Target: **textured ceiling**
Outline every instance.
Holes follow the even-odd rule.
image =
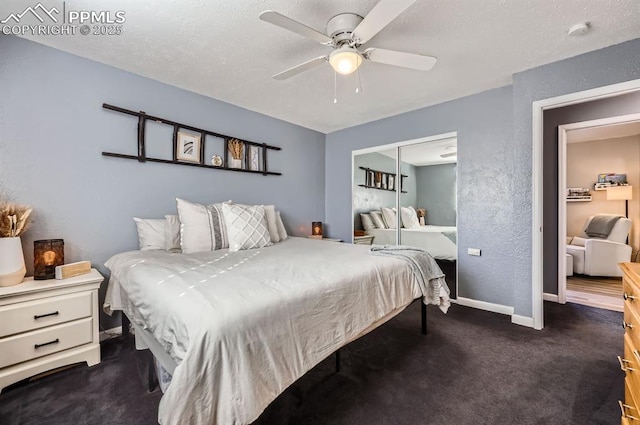
[[[271,75],[310,59],[331,52],[329,48],[257,19],[260,12],[269,9],[276,10],[317,30],[324,31],[326,22],[337,13],[351,12],[366,16],[377,0],[296,0],[266,0],[190,1],[168,0],[141,1],[119,0],[66,0],[65,10],[122,10],[127,13],[122,36],[25,36],[37,42],[274,117],[326,133],[511,83],[513,73],[632,39],[640,37],[640,1],[629,0],[420,0],[365,45],[438,56],[438,63],[431,72],[420,72],[366,61],[360,69],[363,92],[356,95],[354,77],[338,77],[338,104],[333,103],[334,74],[328,64],[283,81],[274,81]],[[0,18],[19,12],[36,1],[1,0]],[[578,21],[591,21],[592,30],[582,37],[567,37],[567,29]],[[62,1],[42,0],[43,5],[62,7]]]

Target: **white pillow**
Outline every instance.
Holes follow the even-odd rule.
[[[166,219],[143,219],[134,217],[133,220],[135,221],[137,229],[139,241],[139,248],[141,251],[152,250],[165,250],[165,227]]]
[[[401,207],[401,218],[403,226],[408,229],[416,229],[420,228],[420,224],[417,215],[417,213],[414,208],[410,206],[411,207]]]
[[[283,223],[282,219],[279,211],[276,211],[276,217],[277,215],[276,222],[280,239],[280,241],[285,241],[288,237],[288,235]]]
[[[265,216],[270,237],[272,243],[276,243],[280,242],[280,238],[278,230],[277,223],[276,213],[274,205],[264,205]]]
[[[397,224],[396,211],[390,208],[382,207],[381,209],[383,217],[385,223],[387,228],[391,229],[395,229],[397,228]]]
[[[178,215],[165,215],[166,222],[165,223],[165,249],[168,251],[176,250],[180,250],[180,223]]]
[[[387,228],[381,211],[370,211],[370,215],[374,223],[377,228],[383,229]]]
[[[223,204],[222,209],[225,223],[227,228],[229,240],[229,251],[237,251],[247,249],[260,248],[272,245],[268,228],[265,216],[265,208],[261,205],[252,206]]]
[[[183,254],[189,253],[207,251],[212,251],[229,247],[227,235],[227,231],[220,203],[206,206],[177,198],[177,207],[179,218],[181,224],[180,233],[180,242]]]
[[[368,230],[375,229],[376,227],[370,214],[361,213],[360,215],[362,224],[364,230]]]

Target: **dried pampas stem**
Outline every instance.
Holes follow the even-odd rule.
[[[237,160],[242,158],[243,144],[244,143],[237,139],[231,139],[228,143],[228,148],[233,158]]]
[[[19,237],[31,226],[31,217],[32,209],[28,206],[12,203],[0,202],[0,237]]]

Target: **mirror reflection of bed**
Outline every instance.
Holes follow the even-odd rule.
[[[457,269],[457,230],[456,226],[457,214],[456,180],[457,174],[457,139],[450,137],[432,141],[381,147],[353,152],[353,180],[352,199],[354,235],[354,243],[383,245],[388,244],[397,244],[413,246],[427,250],[436,260],[445,274],[453,299],[456,295]],[[399,164],[399,172],[395,171]]]

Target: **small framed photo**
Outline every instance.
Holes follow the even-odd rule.
[[[200,162],[200,136],[182,132],[178,132],[177,138],[176,157],[178,161],[198,163]]]
[[[395,190],[395,175],[388,175],[388,179],[387,188],[390,190]]]

